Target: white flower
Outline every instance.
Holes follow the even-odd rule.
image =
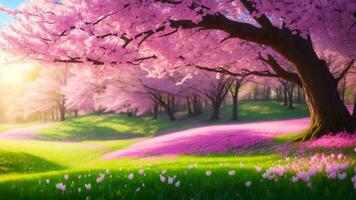
[[[128,176],[128,179],[131,180],[134,178],[134,174],[132,173],[131,172]]]
[[[229,172],[228,170],[228,174],[231,176],[234,176],[236,174],[235,170],[231,170]]]
[[[312,188],[312,186],[311,182],[308,182],[307,185],[307,187]]]
[[[166,178],[164,176],[160,175],[160,179],[162,183],[165,182]]]
[[[162,170],[161,174],[164,175],[166,174],[167,170]]]
[[[81,175],[78,175],[78,179],[81,179]]]
[[[189,170],[193,169],[194,167],[193,163],[192,165],[191,163],[188,167]]]
[[[82,192],[81,191],[81,188],[78,188],[78,193]]]
[[[96,180],[97,183],[100,183],[104,181],[105,176],[99,176]]]
[[[240,168],[243,168],[244,167],[244,163],[240,163]]]
[[[177,181],[175,184],[176,187],[178,188],[180,185],[180,181]]]
[[[144,173],[144,170],[142,169],[141,169],[137,172],[141,175],[145,174]]]
[[[90,184],[85,184],[85,188],[88,190],[92,189],[91,188],[91,184],[89,183]]]
[[[139,186],[136,190],[136,192],[139,192],[140,191],[140,187]]]
[[[294,176],[292,178],[292,182],[294,183],[298,181],[298,177]]]
[[[257,166],[255,166],[256,172],[261,172],[262,168]]]
[[[245,182],[246,187],[250,187],[252,183],[251,181],[246,181],[248,182]]]
[[[206,176],[211,176],[212,175],[212,171],[208,170],[206,172]]]
[[[66,189],[66,185],[65,185],[62,183],[57,183],[56,186],[57,189],[63,191]]]
[[[67,180],[69,179],[69,175],[67,173],[65,176],[64,174],[64,179]]]
[[[49,184],[50,182],[50,180],[48,179],[46,179],[46,183]]]
[[[173,183],[174,179],[175,178],[169,177],[168,178],[168,184],[171,185]]]
[[[106,174],[110,174],[110,169],[106,169]]]

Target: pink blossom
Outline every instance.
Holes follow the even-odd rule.
[[[66,189],[66,185],[65,185],[62,183],[57,183],[56,186],[57,189],[63,191],[67,190]]]

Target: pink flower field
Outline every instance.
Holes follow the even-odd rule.
[[[157,137],[140,142],[125,149],[121,150],[105,155],[103,159],[111,159],[123,157],[137,157],[157,155],[166,155],[197,154],[226,153],[231,152],[235,149],[271,142],[275,136],[296,132],[300,132],[307,128],[309,124],[309,118],[302,118],[300,119],[261,122],[231,125],[223,125],[209,126],[191,129],[185,131],[181,131]]]

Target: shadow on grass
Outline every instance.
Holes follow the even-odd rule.
[[[158,132],[167,128],[171,127],[174,122],[153,120],[154,119],[146,118],[131,117],[120,115],[116,115],[98,116],[90,115],[92,116],[81,117],[83,118],[72,119],[45,129],[40,129],[41,138],[46,140],[61,140],[66,139],[78,141],[89,140],[97,140],[120,139],[126,139],[142,137],[146,136],[150,136]]]
[[[2,174],[19,173],[27,173],[44,172],[54,170],[66,169],[62,166],[42,158],[27,153],[21,152],[22,153],[16,152],[12,152],[0,151],[0,175]]]

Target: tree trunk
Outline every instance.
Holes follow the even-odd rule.
[[[59,106],[59,121],[64,121],[65,119],[65,107],[63,106]]]
[[[191,107],[191,105],[189,97],[186,97],[187,106],[188,112],[188,116],[192,116],[193,114]]]
[[[76,110],[78,109],[74,110],[74,117],[77,118],[78,116],[78,110]]]
[[[174,114],[169,106],[166,106],[164,107],[168,116],[170,121],[175,121],[176,120]]]
[[[325,134],[331,133],[335,133],[343,131],[352,132],[355,130],[355,124],[350,113],[349,113],[341,99],[337,89],[337,82],[336,80],[329,71],[325,62],[318,60],[318,62],[311,65],[305,65],[300,71],[303,87],[306,96],[306,100],[311,116],[311,124],[310,128],[301,139],[304,141],[313,138],[319,137]]]
[[[284,104],[282,105],[287,106],[288,104],[288,90],[286,85],[283,85],[284,95]]]
[[[193,115],[196,116],[201,115],[202,113],[202,104],[198,96],[194,95],[196,96],[193,96]]]
[[[153,108],[153,119],[157,119],[158,117],[158,112],[159,106],[157,102],[155,101]]]
[[[232,93],[232,98],[233,102],[232,107],[232,119],[233,121],[237,121],[238,119],[238,96],[240,85],[240,81],[237,79],[236,78],[234,91],[230,92]]]
[[[302,103],[302,94],[301,90],[299,86],[297,86],[297,103],[300,104]]]
[[[288,102],[288,108],[291,109],[293,108],[293,95],[294,85],[292,84],[290,84],[288,92],[288,98],[289,102],[288,100],[289,104]]]
[[[218,120],[219,118],[220,104],[216,103],[212,103],[214,104],[212,105],[213,111],[211,116],[211,120]]]

